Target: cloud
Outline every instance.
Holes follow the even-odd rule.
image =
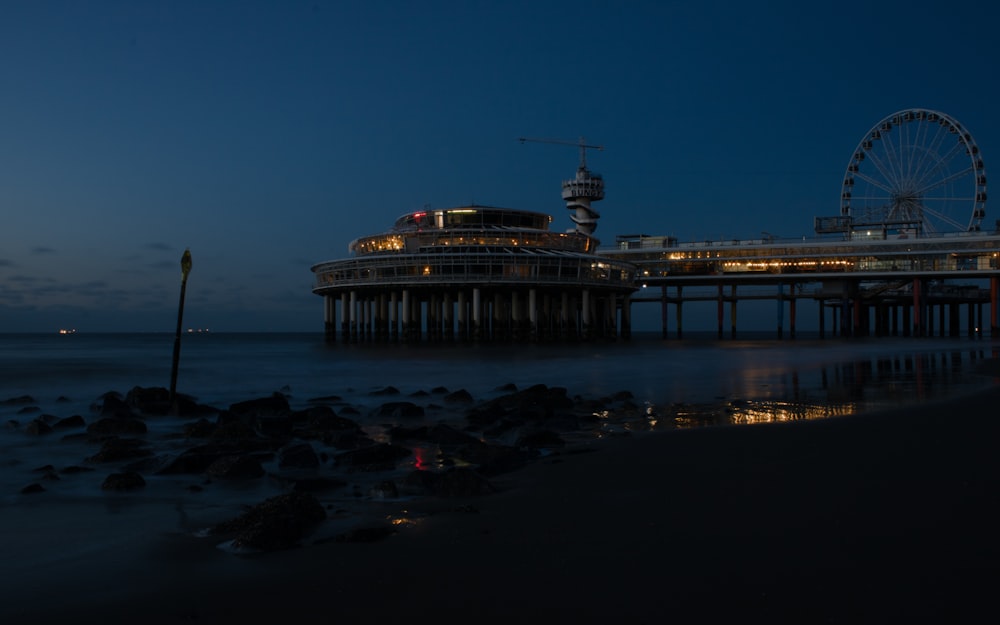
[[[0,258],[0,267],[13,267],[17,266],[15,264],[12,260],[8,259]]]
[[[160,242],[155,242],[145,245],[146,249],[158,251],[170,251],[174,250],[174,247],[168,244]]]
[[[37,246],[31,249],[32,254],[40,255],[55,254],[55,249],[43,246]]]

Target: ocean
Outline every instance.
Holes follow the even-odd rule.
[[[508,343],[328,344],[319,333],[188,333],[182,337],[176,390],[214,408],[226,408],[235,402],[283,393],[293,409],[307,408],[315,398],[326,398],[339,411],[346,409],[378,441],[392,425],[416,426],[414,418],[396,424],[372,415],[382,402],[403,399],[427,407],[422,424],[441,422],[464,427],[462,409],[442,407],[441,393],[466,390],[477,403],[500,396],[505,385],[522,389],[535,384],[564,387],[570,397],[597,400],[628,391],[633,408],[628,415],[605,411],[597,430],[580,433],[579,437],[686,427],[753,424],[764,422],[833,417],[941,398],[972,391],[993,382],[974,373],[979,362],[996,356],[1000,344],[986,340],[931,338],[828,339],[804,338],[779,340],[764,336],[734,340],[705,336],[663,340],[652,333],[614,342],[512,344]],[[30,436],[24,429],[31,420],[42,417],[51,421],[79,414],[88,424],[97,418],[92,408],[107,391],[125,395],[132,387],[169,387],[174,338],[172,334],[76,334],[0,334],[0,502],[17,500],[21,488],[38,479],[37,467],[78,464],[95,450],[77,438],[57,445],[52,441],[62,435]],[[149,419],[150,436],[174,437],[181,424],[175,419]],[[399,392],[394,398],[378,394],[389,386]],[[68,494],[86,491],[90,483],[77,490],[59,485]]]
[[[627,416],[603,410],[596,428],[578,434],[582,438],[700,426],[751,427],[760,422],[824,418],[960,395],[997,383],[975,371],[980,362],[997,357],[1000,342],[971,339],[775,339],[764,335],[733,340],[694,335],[682,341],[641,334],[627,341],[560,344],[349,344],[325,342],[321,334],[249,334],[195,333],[182,336],[177,390],[215,408],[280,392],[296,410],[320,397],[361,424],[376,441],[394,424],[374,415],[381,402],[404,399],[427,407],[421,423],[441,422],[464,426],[463,408],[442,406],[442,393],[465,390],[479,403],[510,391],[499,388],[511,384],[520,389],[537,384],[564,387],[570,397],[597,400],[628,390],[632,408]],[[277,461],[266,463],[267,477],[227,483],[197,475],[145,475],[146,487],[126,494],[102,491],[102,480],[128,463],[93,464],[87,460],[101,446],[77,430],[40,435],[27,432],[30,421],[81,415],[87,424],[98,418],[91,408],[107,392],[127,393],[132,387],[169,387],[174,337],[170,334],[0,334],[0,540],[0,572],[12,596],[43,598],[52,577],[84,584],[86,593],[99,593],[105,582],[93,572],[123,561],[141,577],[143,553],[163,541],[183,547],[191,540],[211,540],[200,530],[239,515],[245,507],[286,490]],[[435,457],[433,449],[414,449],[414,457],[400,462],[394,473],[345,473],[328,460],[314,472],[343,479],[349,485],[320,498],[329,515],[314,540],[321,541],[378,518],[385,523],[386,503],[372,486],[415,469],[415,459]],[[200,443],[178,435],[189,418],[149,417],[145,440],[168,457]],[[942,427],[961,427],[962,415],[942,415]],[[329,458],[338,452],[315,442],[318,452]],[[399,391],[394,397],[378,394],[391,386]],[[41,485],[42,491],[23,492],[28,485]]]
[[[508,343],[366,344],[326,343],[320,333],[189,333],[182,336],[177,390],[206,404],[223,407],[237,401],[281,392],[303,405],[311,398],[333,395],[370,404],[369,393],[392,385],[403,395],[443,386],[450,391],[465,389],[476,399],[489,398],[504,383],[522,387],[538,383],[565,387],[570,395],[594,398],[629,390],[637,402],[650,406],[740,400],[823,404],[848,402],[859,411],[962,392],[985,382],[971,374],[979,360],[996,357],[1000,343],[970,338],[775,339],[763,334],[737,340],[700,336],[663,340],[652,333],[614,342],[513,344]],[[134,386],[170,386],[173,334],[77,334],[0,334],[0,400],[28,395],[39,410],[61,417],[76,413],[86,416],[90,405],[106,391],[125,393]],[[16,420],[15,406],[0,406],[4,420]]]

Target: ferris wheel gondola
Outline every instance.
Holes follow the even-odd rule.
[[[869,226],[917,235],[964,231],[978,231],[985,216],[986,190],[986,173],[981,153],[971,134],[953,118],[941,112],[924,109],[909,109],[894,113],[878,123],[862,138],[850,159],[844,177],[841,198],[841,216],[849,219],[854,228]]]

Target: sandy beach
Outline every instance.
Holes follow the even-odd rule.
[[[498,492],[474,498],[375,502],[371,516],[399,518],[396,532],[376,542],[327,542],[250,556],[234,556],[189,533],[196,522],[165,503],[123,504],[113,528],[105,522],[77,529],[102,534],[101,549],[71,553],[8,581],[0,615],[5,623],[382,623],[413,619],[435,622],[712,623],[774,623],[979,622],[989,620],[1000,572],[1000,461],[998,457],[1000,388],[912,408],[808,422],[683,430],[615,437],[568,449],[491,480]],[[24,542],[61,540],[50,531],[74,513],[72,502],[27,510],[9,508],[3,531],[18,527]],[[991,360],[989,375],[1000,374]]]

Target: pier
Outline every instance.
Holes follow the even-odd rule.
[[[997,314],[1000,294],[1000,231],[956,233],[915,238],[898,234],[857,235],[853,240],[810,239],[794,240],[765,239],[697,242],[681,244],[671,237],[628,235],[618,237],[615,248],[598,251],[602,256],[636,265],[640,291],[630,298],[631,303],[660,304],[663,337],[683,337],[684,303],[715,302],[718,337],[737,336],[739,301],[768,300],[775,302],[776,337],[795,337],[799,301],[810,300],[817,302],[819,336],[959,336],[963,328],[968,336],[983,336],[986,327],[994,338],[999,335]]]
[[[352,258],[316,263],[314,292],[324,298],[324,328],[328,340],[359,341],[476,340],[578,340],[630,338],[634,305],[659,305],[662,338],[683,338],[685,305],[697,304],[702,320],[706,303],[713,304],[718,338],[738,336],[740,302],[774,300],[776,337],[796,337],[801,301],[816,303],[819,336],[981,336],[1000,337],[1000,220],[985,228],[986,176],[981,152],[969,132],[950,116],[934,110],[909,109],[887,116],[861,138],[844,173],[839,216],[814,218],[816,238],[781,239],[765,233],[760,239],[680,242],[672,236],[616,235],[614,245],[601,246],[594,234],[600,216],[592,204],[604,199],[604,179],[586,167],[586,150],[602,146],[547,139],[519,139],[578,146],[581,158],[575,177],[562,182],[562,196],[575,228],[561,233],[549,229],[552,217],[540,213],[475,205],[409,213],[400,217],[390,231],[357,239],[348,246]]]

